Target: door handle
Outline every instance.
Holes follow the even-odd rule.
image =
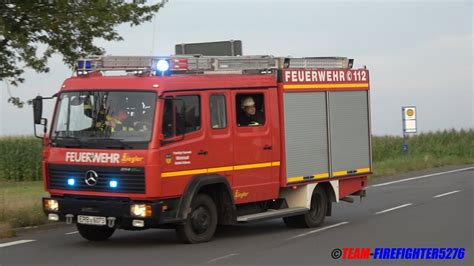
[[[272,150],[272,146],[270,145],[266,145],[262,148],[265,150]]]
[[[207,155],[208,153],[209,152],[204,150],[200,150],[196,153],[199,155]]]

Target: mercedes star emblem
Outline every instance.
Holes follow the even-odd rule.
[[[98,182],[98,176],[97,172],[93,171],[94,170],[90,170],[85,173],[85,183],[89,186],[95,186]]]

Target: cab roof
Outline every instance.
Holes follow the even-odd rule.
[[[60,91],[93,90],[148,90],[160,92],[171,91],[183,91],[196,90],[215,89],[250,88],[277,87],[277,80],[275,75],[271,74],[264,75],[220,74],[211,75],[185,74],[165,76],[86,76],[72,77],[65,80]]]

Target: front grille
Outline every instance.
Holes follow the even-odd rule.
[[[48,188],[55,189],[78,191],[111,192],[118,193],[145,193],[145,177],[144,168],[140,167],[108,167],[84,165],[56,165],[50,164],[48,167]],[[86,184],[85,179],[86,172],[90,170],[95,171],[98,175],[98,183],[94,186],[90,186]],[[109,184],[113,180],[117,181],[117,187],[111,188]],[[68,185],[68,179],[74,179],[74,185]]]

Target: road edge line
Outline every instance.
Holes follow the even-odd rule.
[[[474,167],[466,167],[468,168],[464,168],[447,171],[430,174],[419,176],[407,178],[399,180],[392,181],[378,184],[370,185],[369,188],[373,187],[377,187],[394,184],[402,182],[404,182],[419,179],[446,174],[464,171],[474,169]]]
[[[347,221],[343,222],[342,222],[335,224],[334,224],[321,228],[307,232],[285,239],[285,241],[292,240],[301,237],[305,236],[322,231],[336,227],[347,224],[349,224],[349,222]]]

